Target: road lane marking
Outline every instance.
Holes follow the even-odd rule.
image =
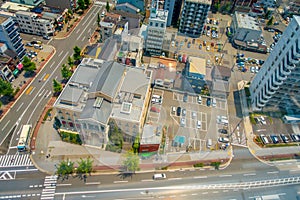
[[[208,194],[208,192],[202,192],[202,194]]]
[[[65,51],[61,51],[59,55],[58,54],[59,58],[63,53]]]
[[[199,195],[196,193],[192,193],[194,194],[190,194],[193,196]]]
[[[24,103],[23,101],[22,103],[18,108],[16,111],[17,112],[20,110]]]
[[[219,175],[219,177],[232,177],[232,175]]]
[[[207,178],[207,176],[197,176],[192,178],[196,179],[200,179]]]
[[[50,69],[54,66],[55,62],[55,61],[50,65]]]
[[[155,180],[152,179],[145,179],[140,181],[144,182],[150,182]]]
[[[183,178],[170,178],[167,180],[181,180]]]
[[[102,183],[99,182],[88,182],[84,184],[88,185],[98,185]]]
[[[83,42],[85,39],[85,35],[82,39]]]
[[[53,75],[60,65],[64,60],[69,53],[69,51],[68,51],[61,60],[57,66],[52,72],[50,76],[54,76]],[[29,103],[27,107],[24,111],[21,118],[22,118],[24,113],[26,113],[29,108],[34,101],[37,97],[38,94],[36,94],[36,96],[32,98],[31,102]],[[47,83],[49,79],[48,80],[44,82],[42,86],[39,90],[39,93]],[[28,124],[30,120],[30,118],[28,118],[28,120],[26,124]],[[37,108],[37,105],[39,104],[37,104],[35,108]]]
[[[46,74],[43,80],[44,81],[46,81],[50,75],[51,74]]]
[[[73,184],[58,184],[55,186],[71,186]]]
[[[270,171],[272,172],[267,172],[267,174],[276,174],[280,172],[278,171]]]
[[[27,89],[26,94],[29,95],[33,88],[33,86],[31,86]]]
[[[10,120],[8,120],[8,121],[4,126],[2,129],[2,131],[5,129],[8,124],[9,124]]]
[[[39,97],[44,93],[45,89],[43,89],[43,91],[39,93],[38,97],[39,95]]]
[[[115,181],[112,183],[127,183],[129,181]]]
[[[257,174],[255,173],[251,173],[247,174],[243,174],[243,176],[255,176]]]
[[[76,32],[77,35],[80,30],[80,27]]]

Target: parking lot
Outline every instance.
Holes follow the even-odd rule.
[[[147,123],[156,123],[161,125],[165,125],[168,127],[167,142],[168,145],[166,150],[171,152],[178,151],[185,151],[189,148],[189,151],[203,151],[208,150],[207,145],[207,141],[208,139],[212,140],[212,145],[209,149],[217,149],[219,146],[217,142],[220,136],[224,137],[228,137],[228,130],[225,135],[219,131],[222,129],[228,129],[228,123],[226,126],[222,123],[218,123],[217,118],[219,116],[223,116],[227,118],[227,105],[225,100],[216,99],[215,104],[207,105],[208,98],[204,96],[201,96],[201,101],[199,101],[199,96],[177,92],[165,91],[158,89],[154,89],[152,95],[150,107],[150,111],[147,118]]]

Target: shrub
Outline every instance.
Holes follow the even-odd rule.
[[[78,134],[71,132],[64,131],[60,131],[60,135],[63,141],[75,144],[77,144],[81,145],[82,143],[81,139],[80,138],[79,134]]]
[[[202,163],[197,163],[192,166],[196,167],[204,167],[204,164]]]

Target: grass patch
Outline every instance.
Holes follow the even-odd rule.
[[[162,170],[167,170],[168,168],[168,166],[165,166],[160,169]]]
[[[53,109],[51,108],[49,108],[44,116],[43,121],[46,121],[50,113]]]
[[[204,167],[204,164],[202,163],[197,163],[192,166],[196,167]]]
[[[251,124],[256,125],[256,122],[254,118],[255,118],[255,115],[252,113],[250,113],[249,116]]]
[[[218,170],[221,163],[222,162],[213,162],[212,161],[211,166],[214,166],[216,170]]]
[[[283,147],[294,146],[298,146],[298,144],[294,143],[282,143],[278,144],[270,144],[264,145],[269,148],[278,147]]]
[[[81,139],[80,138],[79,134],[75,133],[76,132],[67,131],[63,130],[65,131],[59,131],[59,133],[61,137],[64,142],[68,142],[70,143],[77,144],[81,145],[82,143]]]
[[[293,158],[291,157],[284,157],[282,158],[273,158],[269,160],[272,161],[276,161],[285,160],[289,160]]]

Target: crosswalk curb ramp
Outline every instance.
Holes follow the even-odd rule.
[[[42,191],[41,200],[45,200],[54,199],[56,187],[57,179],[58,178],[55,174],[54,176],[46,176],[45,179],[43,186],[45,187]]]
[[[29,154],[16,154],[12,155],[4,155],[0,156],[0,167],[4,167],[19,166],[33,166],[33,163],[31,162]]]

